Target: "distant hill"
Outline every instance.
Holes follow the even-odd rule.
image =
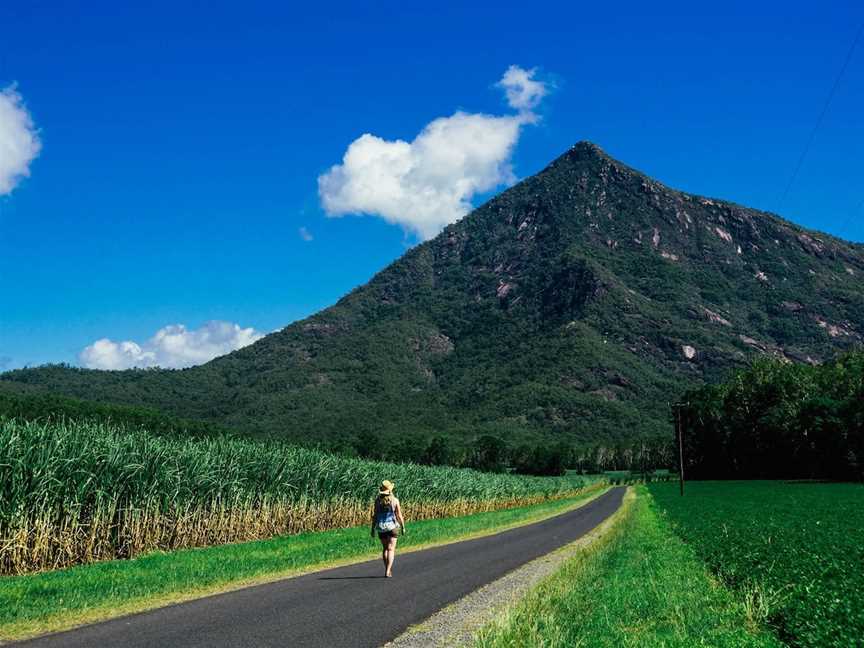
[[[491,433],[514,441],[552,439],[578,444],[668,434],[668,405],[685,389],[718,376],[758,354],[769,354],[796,362],[818,363],[862,342],[864,331],[864,247],[796,226],[771,214],[674,190],[608,157],[595,144],[580,142],[542,171],[495,197],[432,240],[417,246],[331,307],[268,336],[249,347],[191,369],[106,372],[55,365],[0,374],[0,387],[45,390],[81,398],[156,408],[174,415],[215,421],[241,431],[333,445],[376,436]]]

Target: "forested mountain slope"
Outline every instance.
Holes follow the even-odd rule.
[[[268,336],[249,347],[191,369],[108,372],[53,366],[8,372],[0,376],[6,390],[24,384],[82,398],[152,406],[177,415],[215,420],[237,429],[332,445],[372,436],[493,433],[512,440],[549,437],[574,443],[668,433],[668,404],[687,387],[715,377],[756,354],[766,353],[800,362],[819,362],[861,342],[864,335],[864,247],[796,226],[770,214],[673,190],[610,158],[594,144],[580,142],[543,170],[491,200],[431,240],[416,247],[330,308]]]

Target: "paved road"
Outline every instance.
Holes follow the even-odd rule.
[[[380,577],[383,569],[379,560],[332,569],[184,603],[15,644],[23,648],[76,648],[80,647],[169,648],[300,647],[304,648],[377,647],[398,636],[410,625],[418,623],[445,606],[522,565],[581,537],[619,508],[625,488],[617,487],[579,509],[530,525],[489,536],[397,556],[392,580]]]

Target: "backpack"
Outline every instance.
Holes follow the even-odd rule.
[[[376,512],[376,530],[380,533],[385,533],[393,531],[400,526],[396,520],[394,508],[393,508],[392,504],[385,509],[382,505],[380,512]]]

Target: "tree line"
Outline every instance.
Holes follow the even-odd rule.
[[[432,465],[446,465],[472,468],[486,472],[507,472],[543,476],[564,475],[569,469],[586,474],[594,474],[610,471],[625,471],[642,472],[674,465],[674,448],[669,438],[655,438],[614,442],[598,442],[581,445],[565,441],[510,442],[503,435],[487,434],[462,437],[443,435],[426,437],[381,438],[369,432],[357,436],[351,446],[333,447],[333,451],[360,456],[364,458]]]
[[[803,479],[864,480],[864,352],[857,351],[821,365],[793,364],[775,359],[759,359],[746,369],[736,373],[726,382],[693,390],[685,395],[681,415],[685,433],[685,459],[687,475],[697,479]]]
[[[209,421],[186,419],[164,414],[152,408],[137,406],[120,405],[76,399],[49,393],[20,393],[0,390],[0,416],[25,420],[56,419],[61,418],[71,420],[95,420],[115,423],[120,426],[146,429],[153,434],[162,435],[176,435],[200,437],[234,435],[232,430],[218,423]]]

